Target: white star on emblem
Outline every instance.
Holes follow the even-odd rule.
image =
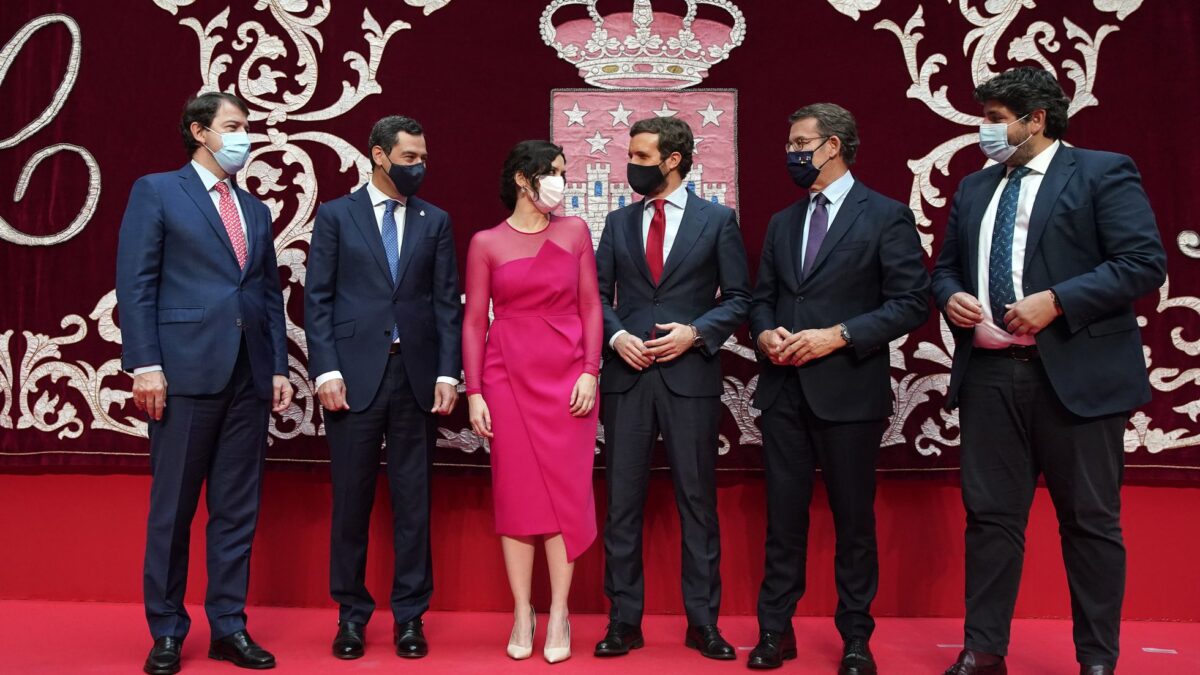
[[[599,153],[608,154],[606,148],[607,144],[614,140],[611,138],[606,138],[601,135],[599,131],[596,131],[595,136],[583,140],[590,144],[590,153]]]
[[[568,127],[574,124],[582,126],[584,125],[584,118],[589,111],[580,109],[576,101],[572,109],[562,111],[568,117]]]
[[[676,110],[669,109],[666,102],[664,101],[661,109],[653,111],[656,116],[661,117],[671,117],[675,116],[678,111]]]
[[[697,111],[703,118],[702,127],[711,124],[718,126],[720,126],[719,117],[726,111],[715,109],[710,101],[706,109]]]
[[[693,154],[698,153],[700,143],[706,140],[704,137],[694,137]]]
[[[624,109],[623,107],[623,103],[619,102],[617,109],[609,111],[608,112],[613,118],[612,126],[616,126],[619,124],[624,124],[625,126],[629,126],[629,117],[633,111]]]

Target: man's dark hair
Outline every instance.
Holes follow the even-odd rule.
[[[818,133],[827,138],[836,136],[841,141],[841,155],[846,165],[850,166],[854,164],[859,146],[859,140],[856,121],[853,115],[846,109],[838,105],[830,103],[816,103],[800,108],[789,117],[789,126],[800,120],[810,118],[816,120]]]
[[[423,128],[418,122],[411,118],[399,115],[392,115],[380,119],[371,130],[367,152],[369,158],[375,145],[381,147],[385,154],[389,154],[396,143],[398,133],[404,132],[414,136],[423,136]]]
[[[553,163],[557,157],[564,155],[562,146],[543,140],[525,140],[513,147],[504,163],[500,183],[500,198],[508,209],[515,209],[518,197],[518,188],[514,179],[518,172],[525,176],[530,183],[532,189],[536,192],[538,188],[538,179],[553,172]]]
[[[1044,135],[1049,138],[1061,139],[1068,129],[1068,109],[1071,102],[1053,75],[1041,67],[1019,67],[1004,72],[979,85],[973,94],[977,102],[982,103],[994,99],[1010,109],[1019,119],[1039,109],[1045,110],[1046,118]]]
[[[191,123],[198,122],[203,127],[211,127],[214,119],[221,106],[226,102],[235,106],[249,117],[249,110],[245,103],[235,95],[224,92],[208,92],[197,96],[191,97],[186,104],[181,117],[180,126],[180,132],[189,158],[201,145],[194,137],[191,131]]]
[[[630,129],[630,138],[642,133],[658,134],[658,149],[663,160],[673,153],[678,152],[681,156],[681,160],[678,170],[681,177],[686,177],[690,171],[693,161],[694,140],[692,131],[689,125],[684,121],[675,117],[656,117],[636,121]]]

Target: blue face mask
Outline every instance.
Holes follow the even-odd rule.
[[[392,164],[387,173],[400,195],[408,197],[416,194],[422,185],[426,169],[425,162],[410,165]]]
[[[797,186],[807,190],[814,184],[819,175],[824,163],[819,167],[815,166],[813,162],[813,155],[828,141],[827,137],[817,148],[811,151],[787,152],[787,165],[789,173]]]
[[[1012,157],[1018,149],[1032,138],[1032,134],[1024,141],[1015,146],[1010,144],[1008,138],[1008,127],[1025,119],[1028,115],[1008,123],[984,123],[979,126],[979,145],[983,153],[990,159],[998,163],[1003,163]]]
[[[238,173],[245,165],[248,160],[251,143],[247,132],[243,131],[220,133],[210,128],[204,127],[208,130],[221,136],[222,142],[222,148],[214,152],[205,145],[223,171],[231,175]]]

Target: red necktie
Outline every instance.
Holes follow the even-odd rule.
[[[650,225],[646,243],[646,259],[653,281],[657,285],[662,274],[664,263],[664,246],[666,222],[665,217],[665,200],[658,199],[651,202],[655,210]]]
[[[240,268],[245,268],[247,256],[247,244],[237,209],[227,184],[221,180],[214,186],[219,195],[219,214],[224,224]]]

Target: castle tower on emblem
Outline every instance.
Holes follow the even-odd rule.
[[[603,15],[597,8],[598,0],[552,0],[541,16],[542,41],[555,49],[559,57],[577,66],[580,77],[595,88],[555,89],[551,95],[551,138],[565,148],[568,180],[562,212],[587,220],[596,244],[608,213],[641,198],[626,184],[625,170],[630,127],[640,118],[675,116],[688,122],[695,136],[694,163],[684,183],[700,198],[737,208],[737,169],[736,160],[737,98],[735,89],[686,89],[701,82],[711,66],[725,59],[745,38],[745,19],[731,0],[685,0],[686,11],[683,15],[655,10],[651,0],[631,0],[628,11]],[[567,5],[581,5],[587,8],[587,18],[554,23],[555,12]],[[727,12],[730,23],[697,18],[697,5],[715,6]]]

